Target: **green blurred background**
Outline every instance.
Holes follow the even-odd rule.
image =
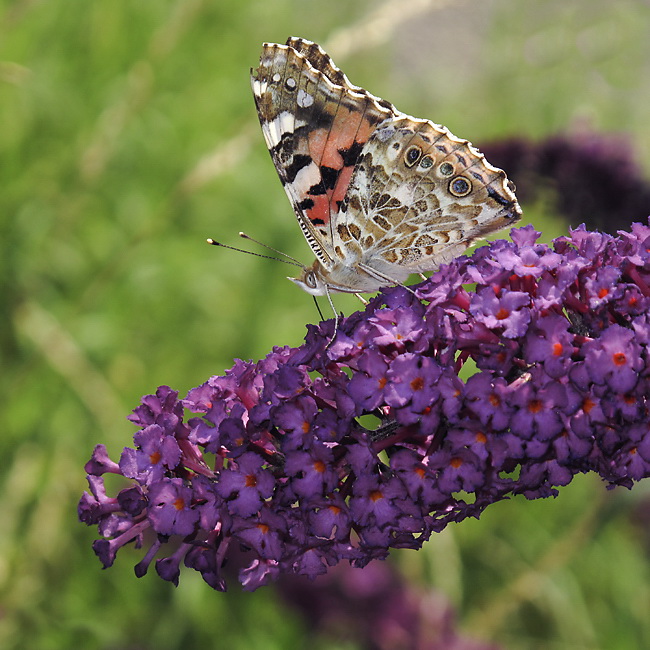
[[[477,144],[509,136],[542,137],[581,126],[630,134],[640,161],[650,156],[650,5],[643,0],[505,0],[354,2],[347,0],[66,0],[0,1],[0,237],[2,402],[0,428],[0,648],[304,648],[358,648],[356,641],[325,632],[314,637],[296,612],[284,606],[272,587],[245,595],[234,582],[226,595],[214,592],[192,572],[183,572],[178,590],[151,574],[138,581],[132,572],[143,551],[121,550],[115,566],[103,572],[90,547],[96,532],[76,522],[76,503],[86,486],[83,467],[95,443],[104,442],[115,459],[135,431],[125,418],[143,395],[166,383],[183,392],[231,366],[234,357],[258,359],[274,345],[298,345],[317,315],[311,299],[284,279],[289,267],[205,245],[206,236],[239,246],[239,229],[308,263],[312,258],[274,171],[257,122],[248,77],[263,41],[284,42],[289,34],[320,41],[353,81],[414,115],[429,118]],[[589,475],[563,489],[560,499],[526,503],[522,498],[494,506],[480,519],[449,528],[419,552],[395,553],[391,559],[413,584],[440,591],[456,607],[464,633],[515,648],[650,648],[650,539],[643,513],[648,487],[608,492]],[[539,204],[525,206],[524,223],[532,221],[548,241],[566,229]],[[343,297],[336,306],[349,313],[358,303]]]

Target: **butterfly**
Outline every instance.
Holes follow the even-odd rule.
[[[261,127],[273,161],[303,233],[316,258],[312,266],[303,268],[299,278],[288,278],[313,296],[338,292],[357,293],[372,292],[391,284],[403,284],[411,274],[435,270],[461,253],[475,241],[520,219],[521,209],[504,171],[493,166],[467,141],[452,135],[445,127],[404,114],[389,103],[352,84],[318,44],[292,36],[286,44],[264,43],[258,68],[251,71],[251,82]]]

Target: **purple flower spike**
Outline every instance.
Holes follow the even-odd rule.
[[[553,496],[578,473],[595,471],[611,486],[627,486],[650,475],[650,228],[635,224],[630,232],[615,237],[578,228],[549,246],[536,243],[539,235],[530,226],[512,231],[512,242],[499,240],[456,260],[414,289],[417,296],[401,287],[384,290],[363,311],[340,320],[333,342],[333,320],[309,327],[305,343],[299,348],[277,348],[258,363],[238,361],[225,375],[212,377],[182,400],[167,386],[145,397],[129,418],[140,428],[116,464],[99,444],[86,466],[90,489],[79,502],[79,518],[98,527],[101,538],[93,546],[104,566],[110,566],[122,545],[154,538],[135,572],[142,576],[157,555],[156,570],[163,579],[178,583],[181,563],[200,572],[213,589],[226,590],[223,566],[233,553],[245,549],[249,559],[238,579],[250,591],[289,573],[317,576],[343,559],[360,567],[396,548],[417,548],[448,524],[479,515],[488,505],[520,493],[529,499]],[[118,473],[132,482],[114,497],[105,494],[104,474]],[[469,359],[478,370],[464,382],[458,372]],[[173,537],[175,551],[164,552]]]

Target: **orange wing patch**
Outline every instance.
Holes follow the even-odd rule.
[[[311,204],[306,200],[302,207],[305,213],[313,225],[318,227],[329,226],[332,219],[339,210],[340,204],[344,198],[354,170],[364,145],[376,127],[377,119],[373,125],[361,111],[340,106],[329,129],[321,128],[310,131],[308,148],[311,158],[319,167],[321,180],[306,191],[306,197],[311,200]]]

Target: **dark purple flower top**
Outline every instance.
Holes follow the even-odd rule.
[[[615,237],[578,229],[548,245],[535,243],[539,235],[531,226],[512,231],[512,242],[498,240],[446,266],[411,292],[401,287],[384,290],[362,311],[341,320],[335,333],[332,320],[309,327],[305,343],[298,348],[276,348],[258,363],[237,361],[231,370],[190,391],[183,401],[167,386],[144,398],[129,418],[141,428],[116,464],[99,444],[86,466],[90,488],[78,504],[81,521],[100,527],[95,550],[106,567],[113,563],[117,549],[129,541],[141,544],[146,529],[156,532],[156,541],[136,570],[141,576],[172,535],[182,540],[173,553],[156,561],[159,575],[177,584],[181,561],[200,572],[214,589],[226,589],[222,567],[232,547],[248,549],[252,561],[239,575],[245,589],[254,589],[288,572],[316,576],[343,559],[359,567],[395,548],[417,548],[449,523],[477,516],[489,505],[518,493],[533,498],[552,496],[578,472],[595,471],[611,486],[628,486],[650,474],[650,438],[647,434],[650,362],[650,228],[639,224]],[[105,495],[102,474],[119,473],[134,482],[113,498]],[[458,372],[471,359],[477,370],[463,381]],[[199,415],[186,421],[185,410]]]

